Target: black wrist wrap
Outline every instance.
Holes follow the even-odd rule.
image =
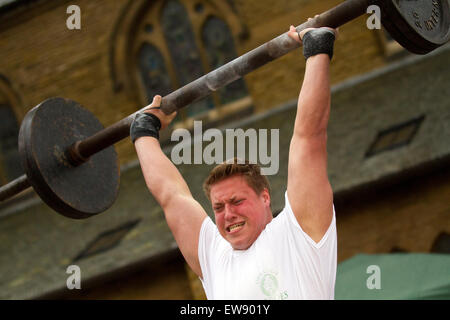
[[[303,53],[306,60],[310,57],[319,54],[323,53],[328,54],[331,60],[333,56],[333,50],[335,38],[334,32],[327,28],[323,27],[321,28],[312,30],[308,32],[304,35],[302,40],[303,44]]]
[[[155,137],[155,138],[159,139],[159,131],[161,128],[161,123],[159,119],[155,115],[147,113],[137,113],[130,127],[130,136],[133,143],[139,138],[145,136]]]

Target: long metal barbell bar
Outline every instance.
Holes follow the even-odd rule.
[[[449,24],[449,7],[448,0],[421,0],[412,2],[407,0],[348,0],[296,27],[297,33],[309,27],[320,27],[325,26],[336,28],[365,14],[370,5],[378,5],[381,10],[383,24],[397,41],[410,51],[420,54],[424,54],[446,43],[450,37],[449,31],[445,32]],[[289,37],[286,32],[186,85],[163,97],[161,104],[161,108],[164,113],[168,114],[205,97],[220,88],[242,77],[252,71],[298,48],[300,45]],[[65,153],[72,166],[76,167],[87,161],[95,154],[129,136],[129,129],[136,113],[146,110],[148,105],[116,123],[84,139],[77,141],[68,147]],[[27,175],[23,175],[0,188],[0,201],[7,199],[32,186]],[[427,13],[422,13],[428,9],[431,13],[431,20],[419,19],[421,14],[427,18]],[[438,21],[441,29],[437,30],[432,27],[437,27]],[[435,33],[430,35],[430,31]]]

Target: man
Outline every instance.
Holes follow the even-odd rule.
[[[193,197],[186,183],[177,169],[162,151],[157,139],[159,130],[166,128],[176,115],[167,116],[156,108],[160,105],[161,97],[156,95],[151,105],[153,109],[137,115],[130,129],[131,137],[135,145],[147,186],[164,211],[166,219],[182,254],[190,267],[201,279],[208,299],[333,299],[336,270],[336,229],[332,190],[327,175],[327,156],[326,147],[330,102],[329,68],[336,33],[334,29],[324,28],[303,30],[299,35],[291,25],[288,35],[297,42],[303,42],[303,52],[307,60],[303,85],[299,96],[297,114],[289,154],[287,190],[285,196],[285,208],[276,218],[272,217],[269,188],[266,178],[260,174],[259,166],[250,164],[225,163],[216,167],[205,181],[204,189],[212,204],[216,225],[207,215],[205,211]]]

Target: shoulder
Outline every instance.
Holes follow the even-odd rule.
[[[200,230],[199,240],[202,241],[202,240],[206,241],[212,237],[216,237],[218,234],[220,235],[218,230],[215,224],[209,216],[207,216],[203,221],[201,225]]]
[[[302,227],[300,223],[291,206],[288,196],[286,191],[285,196],[285,207],[276,218],[279,225],[283,225],[283,230],[284,234],[288,235],[288,234],[292,235],[296,242],[301,241],[306,241],[305,244],[307,243],[312,246],[316,248],[320,248],[325,241],[330,237],[330,235],[336,234],[336,226],[335,209],[333,204],[332,207],[332,215],[331,220],[323,234],[320,238],[313,239]]]
[[[200,229],[199,240],[199,253],[201,252],[209,254],[213,254],[219,250],[221,251],[227,249],[231,247],[227,241],[222,237],[216,225],[208,215],[204,220],[202,224]]]

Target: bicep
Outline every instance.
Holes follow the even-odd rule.
[[[191,268],[198,276],[202,277],[198,254],[198,243],[200,231],[203,222],[207,215],[203,208],[195,199],[190,196],[180,195],[182,196],[174,196],[168,204],[163,208],[167,222],[178,245],[178,246],[186,261]]]
[[[314,241],[318,242],[326,232],[332,220],[333,212],[333,196],[327,173],[327,164],[326,133],[322,136],[304,138],[294,137],[291,142],[289,156],[287,192],[290,204],[299,224],[302,228]]]

